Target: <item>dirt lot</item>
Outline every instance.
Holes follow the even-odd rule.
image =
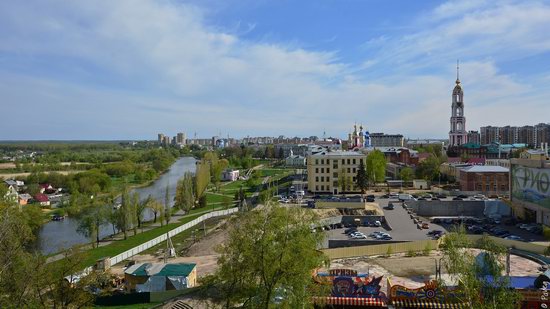
[[[171,263],[193,263],[197,264],[197,270],[199,278],[212,273],[217,269],[217,259],[219,255],[215,252],[215,248],[222,244],[227,239],[227,231],[223,228],[225,221],[222,221],[217,224],[207,235],[198,242],[189,247],[184,254],[175,258],[170,258],[167,260]],[[137,255],[132,258],[137,263],[143,263],[147,262],[152,263],[160,263],[165,261],[161,250],[158,250],[159,254],[143,254]],[[120,275],[124,274],[124,264],[119,264],[112,267],[111,271],[116,274]],[[179,253],[181,248],[176,248]]]
[[[343,268],[349,268],[354,269],[361,273],[369,273],[375,276],[383,275],[384,279],[382,282],[382,291],[386,291],[387,287],[387,279],[389,278],[393,284],[401,284],[412,288],[421,287],[425,281],[434,278],[435,268],[435,259],[441,259],[441,252],[433,251],[429,256],[406,257],[402,254],[397,254],[390,257],[364,257],[335,260],[331,261],[330,269]],[[539,274],[538,268],[538,264],[530,260],[515,255],[511,255],[511,276],[535,276]],[[442,279],[451,282],[453,281],[446,275],[446,270],[442,266]],[[474,254],[478,254],[480,250],[472,249]]]

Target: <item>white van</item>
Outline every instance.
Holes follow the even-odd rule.
[[[409,194],[399,194],[398,197],[399,201],[405,201],[414,200],[413,196]]]

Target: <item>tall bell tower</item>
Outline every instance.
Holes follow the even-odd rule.
[[[450,121],[449,146],[458,146],[467,143],[466,119],[464,115],[464,111],[463,92],[460,82],[459,77],[459,63],[457,59],[457,75],[456,84],[453,90],[452,95],[452,111]]]

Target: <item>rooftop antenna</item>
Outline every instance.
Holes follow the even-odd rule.
[[[460,82],[459,79],[459,59],[457,59],[457,78],[456,82],[458,83]]]

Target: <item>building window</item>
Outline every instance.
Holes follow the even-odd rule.
[[[321,176],[321,182],[324,182],[324,176]]]
[[[321,191],[324,191],[324,185],[321,185]]]
[[[317,159],[315,159],[315,164],[318,165],[319,164],[319,160]]]
[[[319,173],[319,168],[315,168],[315,173]]]
[[[345,163],[345,159],[342,159],[341,162],[343,166]]]
[[[351,163],[350,164],[350,159],[347,159],[347,164],[350,165]]]
[[[356,173],[357,169],[355,168],[353,168],[353,173]]]
[[[322,166],[324,163],[324,159],[321,159],[321,162],[320,162]]]
[[[337,178],[338,177],[338,173],[336,172],[334,172],[333,175],[334,178]]]
[[[316,183],[317,182],[319,182],[319,178],[317,175],[315,178]]]
[[[321,168],[321,173],[324,173],[324,168]]]
[[[315,187],[316,192],[317,191],[319,191],[319,187],[317,184]]]
[[[353,159],[353,164],[356,164],[356,159]]]
[[[350,173],[351,173],[351,168],[347,168],[347,172]]]

